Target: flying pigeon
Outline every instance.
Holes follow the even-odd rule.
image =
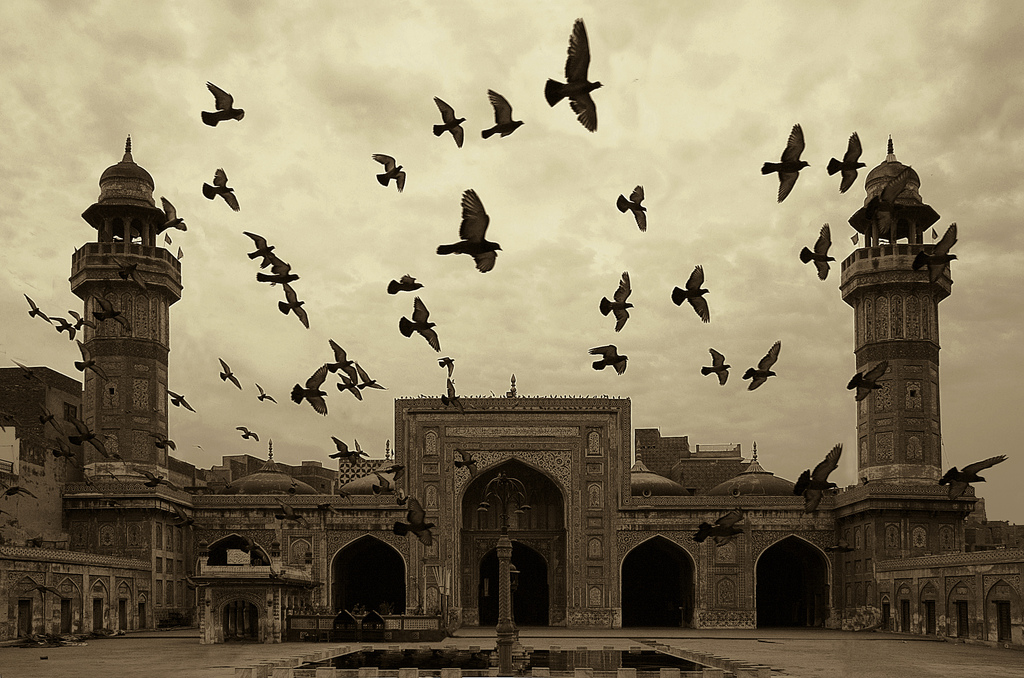
[[[357,385],[360,390],[367,388],[386,390],[386,388],[379,384],[375,379],[371,379],[362,367],[357,363],[355,363],[355,369],[358,375],[358,379],[359,383]]]
[[[454,109],[449,105],[437,97],[434,97],[434,101],[438,108],[441,114],[443,124],[433,126],[433,134],[439,137],[446,131],[450,132],[456,143],[459,148],[463,147],[464,135],[464,131],[461,125],[467,119],[463,118],[457,118]]]
[[[924,249],[918,252],[912,265],[913,270],[918,270],[924,266],[928,267],[930,283],[934,283],[941,277],[949,262],[956,259],[956,255],[949,254],[949,250],[957,242],[957,225],[952,223],[934,247],[929,255]]]
[[[51,324],[52,325],[51,319],[44,313],[40,310],[32,299],[26,294],[24,295],[30,306],[30,310],[28,313],[30,317],[38,317]]]
[[[158,433],[150,432],[149,436],[153,438],[155,447],[159,449],[167,449],[176,450],[176,445],[174,441]]]
[[[167,392],[171,399],[171,404],[177,407],[183,407],[191,411],[195,412],[194,408],[186,401],[185,397],[168,389]]]
[[[87,442],[93,446],[103,457],[110,458],[121,459],[120,454],[108,452],[101,438],[95,433],[89,429],[85,423],[75,417],[66,417],[76,430],[77,434],[68,436],[68,441],[74,445],[81,445]]]
[[[259,257],[263,258],[260,268],[265,268],[271,264],[276,257],[272,254],[275,246],[269,245],[267,241],[263,236],[250,232],[243,232],[243,234],[252,239],[256,248],[254,251],[247,253],[248,258],[255,259]]]
[[[28,489],[17,485],[12,485],[0,493],[0,498],[6,499],[7,498],[16,496],[20,494],[25,494],[37,499],[39,498]]]
[[[347,359],[347,354],[345,350],[332,339],[329,339],[329,344],[334,354],[335,359],[335,363],[327,363],[327,368],[331,373],[335,373],[340,369],[345,373],[353,380],[357,379],[357,374],[353,361]]]
[[[799,159],[805,145],[801,126],[797,123],[792,129],[786,147],[781,156],[781,163],[765,162],[761,169],[761,174],[766,175],[777,171],[780,183],[778,194],[778,202],[780,203],[788,196],[796,182],[800,170],[810,165],[806,162]]]
[[[272,285],[279,283],[286,284],[297,280],[301,277],[290,272],[290,265],[279,261],[274,256],[273,260],[282,264],[278,269],[276,263],[271,274],[267,274],[259,272],[255,275],[258,282],[266,282]]]
[[[355,449],[350,450],[345,442],[333,436],[331,438],[335,444],[337,452],[329,455],[330,458],[342,459],[354,464],[363,459],[368,458],[368,454],[361,450],[356,440],[355,443]]]
[[[742,377],[743,380],[751,379],[751,383],[747,389],[752,391],[762,385],[770,376],[777,376],[775,372],[769,370],[777,360],[781,349],[781,341],[776,341],[758,364],[757,368],[748,368]]]
[[[567,83],[563,84],[551,79],[547,80],[544,93],[546,100],[552,107],[562,99],[568,97],[572,111],[576,113],[578,121],[589,131],[594,132],[597,128],[597,117],[596,106],[589,93],[603,85],[599,82],[590,82],[587,78],[590,56],[588,39],[583,19],[576,19],[568,46],[568,55],[565,66],[565,75]]]
[[[418,500],[413,497],[409,497],[407,501],[408,505],[407,518],[407,523],[396,521],[393,527],[393,532],[397,535],[401,536],[412,533],[426,546],[432,545],[432,534],[430,530],[435,524],[425,522],[425,512]]]
[[[84,326],[92,329],[96,329],[96,324],[94,321],[84,318],[75,311],[69,309],[68,314],[76,321],[75,326],[75,330],[80,330]]]
[[[941,485],[949,485],[948,495],[950,499],[956,499],[964,493],[970,483],[987,481],[986,479],[976,474],[980,471],[993,466],[1006,460],[1008,455],[996,455],[969,465],[958,471],[956,467],[949,469],[938,482]]]
[[[717,545],[724,545],[743,532],[743,528],[735,527],[736,523],[743,519],[743,512],[739,509],[735,509],[717,518],[714,525],[705,522],[701,523],[692,538],[695,542],[702,543],[709,536],[713,536]]]
[[[69,335],[69,340],[74,340],[77,331],[75,325],[72,324],[66,319],[57,315],[57,317],[50,317],[50,321],[57,321],[56,330],[60,332],[68,331]]]
[[[859,402],[865,399],[870,392],[875,389],[881,389],[882,385],[876,382],[886,372],[888,365],[888,360],[883,360],[869,370],[858,372],[852,377],[847,386],[848,390],[856,389],[855,400]]]
[[[628,309],[633,307],[633,304],[626,301],[631,293],[630,282],[628,272],[623,272],[621,278],[619,285],[613,296],[615,302],[609,301],[606,297],[602,297],[599,307],[602,315],[606,316],[612,311],[616,320],[615,332],[621,331],[629,317]]]
[[[445,406],[454,405],[459,409],[460,413],[465,414],[465,409],[460,397],[458,396],[452,380],[449,377],[446,382],[446,394],[441,395],[441,401]]]
[[[819,279],[824,280],[826,279],[830,269],[828,262],[835,261],[835,258],[827,255],[829,249],[831,245],[831,241],[829,224],[825,223],[821,228],[818,239],[815,243],[813,252],[806,247],[803,247],[799,254],[800,260],[805,264],[813,261],[818,274]]]
[[[639,185],[635,187],[628,200],[621,194],[617,198],[616,206],[620,212],[624,213],[628,211],[632,211],[640,231],[646,233],[647,227],[646,207],[641,206],[641,202],[645,199],[643,185]]]
[[[337,509],[336,510],[330,502],[324,502],[322,503],[318,503],[317,506],[318,509],[324,511],[328,511],[334,514],[341,514]]]
[[[275,513],[275,518],[279,520],[286,521],[284,520],[295,522],[300,524],[304,527],[308,526],[307,522],[302,516],[295,512],[293,507],[278,500],[279,505],[283,511]]]
[[[187,231],[187,227],[182,218],[177,217],[176,210],[172,203],[164,197],[161,197],[162,208],[165,216],[165,221],[157,231],[162,231],[169,228],[175,228],[183,231]],[[169,245],[171,240],[165,234],[165,239]]]
[[[42,380],[36,372],[31,368],[17,361],[12,359],[12,361],[20,370],[22,375],[25,379],[30,380],[34,378],[41,382]]]
[[[804,513],[815,512],[822,499],[824,490],[837,489],[836,483],[827,480],[829,474],[837,468],[842,451],[842,443],[835,445],[822,461],[817,464],[813,471],[809,469],[803,471],[799,477],[793,489],[794,495],[803,495],[805,499]]]
[[[828,175],[833,176],[836,172],[841,172],[841,178],[840,193],[845,193],[855,182],[858,174],[857,169],[866,165],[859,161],[862,151],[859,135],[855,132],[849,137],[848,147],[841,162],[834,157],[830,159],[827,168]]]
[[[309,330],[309,322],[307,313],[302,307],[305,301],[299,301],[296,294],[289,284],[285,282],[283,287],[287,301],[279,301],[278,306],[281,313],[287,315],[291,310],[304,326]]]
[[[95,359],[91,359],[89,350],[84,346],[80,340],[75,340],[78,346],[82,357],[82,361],[74,361],[74,367],[78,370],[83,372],[87,369],[89,369],[106,382],[109,378],[101,366],[97,363]]]
[[[703,297],[709,290],[701,288],[704,283],[704,274],[702,266],[698,265],[693,270],[685,285],[685,289],[675,287],[672,291],[672,301],[678,306],[682,304],[684,300],[690,303],[694,310],[704,323],[708,323],[710,319],[708,304]]]
[[[876,223],[878,235],[892,240],[892,225],[897,219],[896,214],[900,208],[895,201],[915,174],[914,170],[910,166],[906,166],[900,173],[890,179],[880,193],[871,198],[864,209],[865,219],[870,223]],[[892,152],[890,139],[890,153]]]
[[[207,82],[207,87],[215,99],[216,112],[209,112],[203,111],[201,115],[203,122],[210,126],[216,126],[219,122],[231,119],[240,120],[244,117],[244,110],[233,108],[233,96],[210,82]]]
[[[596,370],[602,370],[607,366],[612,366],[619,375],[623,374],[627,365],[628,355],[618,355],[616,345],[605,345],[607,346],[596,347],[589,350],[589,355],[602,355],[601,359],[594,362],[592,366]]]
[[[123,315],[121,311],[114,308],[112,303],[103,297],[93,296],[92,298],[101,310],[92,312],[93,317],[100,321],[112,319],[118,322],[122,327],[126,333],[131,334],[132,328],[130,321]]]
[[[454,367],[454,360],[450,357],[446,356],[438,360],[439,366],[443,368],[447,367],[448,371],[448,377],[450,378],[452,375]]]
[[[853,546],[852,548],[847,541],[840,538],[835,546],[829,546],[825,547],[825,550],[830,552],[845,553],[851,552],[855,550]]]
[[[395,159],[389,155],[381,154],[373,154],[372,159],[380,163],[384,166],[384,173],[375,175],[378,181],[382,186],[387,187],[392,179],[395,179],[398,192],[402,192],[404,188],[406,178],[406,174],[402,169],[402,165],[397,165]]]
[[[212,186],[204,182],[203,187],[203,194],[207,199],[214,200],[218,194],[222,196],[226,203],[236,212],[240,210],[240,206],[234,193],[234,189],[227,186],[228,179],[224,170],[220,168],[216,170]]]
[[[41,405],[40,406],[42,413],[38,418],[40,424],[44,425],[50,422],[60,435],[64,435],[64,430],[56,420],[53,414],[45,406]],[[5,413],[0,413],[0,415],[12,416]]]
[[[404,316],[400,319],[399,326],[400,332],[407,337],[411,337],[413,331],[418,332],[436,352],[440,352],[439,340],[436,332],[432,329],[436,324],[428,321],[429,315],[429,311],[419,297],[415,297],[414,302],[414,309],[411,322]]]
[[[322,364],[306,381],[304,387],[297,383],[294,386],[291,393],[291,398],[294,403],[300,404],[304,398],[313,408],[318,413],[324,416],[328,415],[328,411],[324,397],[328,394],[319,388],[326,379],[327,371],[327,366]]]
[[[357,400],[364,400],[356,379],[348,376],[348,374],[341,374],[341,382],[336,384],[337,389],[341,392],[350,391]]]
[[[166,484],[169,488],[174,486],[162,475],[154,474],[146,469],[132,468],[133,471],[147,478],[147,479],[143,484],[148,487],[154,488],[161,484]]]
[[[392,295],[396,294],[400,291],[413,291],[423,287],[422,283],[417,282],[415,278],[409,275],[405,275],[399,280],[391,280],[388,285],[387,292]]]
[[[246,426],[240,426],[235,428],[243,433],[241,436],[244,439],[253,439],[258,442],[259,441],[259,437],[257,433],[249,430]]]
[[[707,366],[701,367],[701,374],[705,376],[713,373],[717,374],[720,384],[724,387],[729,375],[728,371],[731,366],[725,363],[725,356],[712,348],[708,348],[712,358],[712,366],[708,367]]]
[[[127,281],[129,278],[139,286],[142,290],[149,290],[144,279],[138,269],[138,262],[132,263],[128,263],[112,256],[112,259],[119,268],[117,272],[118,276],[123,280]]]
[[[266,400],[270,400],[272,402],[277,403],[276,399],[266,393],[262,387],[257,383],[255,385],[259,393],[258,398],[261,402]]]
[[[456,450],[460,457],[461,458],[453,460],[455,468],[466,468],[469,472],[471,477],[475,476],[478,472],[478,468],[477,461],[472,456],[472,454],[464,450]]]
[[[489,222],[489,218],[476,192],[472,189],[468,189],[463,194],[461,202],[462,206],[462,218],[459,235],[462,241],[448,245],[438,245],[436,254],[443,255],[454,253],[461,253],[468,254],[474,258],[477,269],[484,274],[494,268],[496,257],[496,251],[502,249],[498,243],[487,241],[485,237]]]
[[[219,375],[223,382],[230,380],[240,391],[242,389],[240,382],[232,372],[229,366],[222,359],[218,358],[222,369]]]
[[[497,132],[502,137],[508,136],[524,123],[521,121],[516,121],[512,119],[512,107],[503,96],[492,90],[488,90],[488,96],[494,111],[496,125],[482,131],[482,136],[485,140]]]
[[[73,459],[76,457],[75,453],[72,451],[68,443],[62,438],[55,439],[46,439],[44,443],[51,451],[55,459],[63,457]]]

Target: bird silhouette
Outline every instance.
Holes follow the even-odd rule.
[[[461,202],[462,208],[462,218],[459,235],[462,241],[447,245],[438,245],[436,254],[443,255],[454,253],[468,254],[474,258],[478,270],[483,273],[493,270],[496,260],[496,251],[502,249],[498,243],[487,241],[485,237],[489,222],[489,218],[476,192],[472,189],[468,189],[463,194]]]
[[[12,359],[12,361],[19,369],[23,377],[27,380],[35,379],[45,384],[40,376],[35,372],[35,370],[17,361]]]
[[[258,442],[259,441],[259,437],[257,433],[249,430],[246,426],[239,426],[235,429],[242,432],[241,438],[246,439],[253,439]]]
[[[329,502],[323,502],[317,504],[317,509],[323,511],[328,511],[333,514],[340,515],[340,512]]]
[[[709,310],[706,300],[702,296],[710,291],[702,288],[705,278],[702,266],[698,265],[694,268],[685,284],[685,289],[677,287],[673,288],[671,297],[674,304],[678,306],[687,301],[703,322],[708,323],[710,319]]]
[[[252,239],[256,248],[254,251],[247,253],[248,258],[253,259],[262,257],[263,260],[260,265],[261,269],[265,268],[271,264],[276,257],[273,253],[275,246],[269,245],[267,240],[263,236],[250,232],[243,231],[243,234]]]
[[[240,121],[244,116],[244,110],[233,108],[233,96],[212,83],[208,81],[206,84],[208,89],[214,97],[215,101],[216,112],[209,112],[203,111],[201,115],[203,122],[210,126],[216,126],[219,122],[232,119]]]
[[[520,126],[524,124],[522,121],[516,121],[512,119],[512,108],[508,101],[501,95],[495,91],[488,89],[488,96],[494,111],[495,121],[495,125],[488,129],[482,130],[482,136],[485,140],[497,132],[503,137],[510,135]]]
[[[161,484],[165,484],[169,487],[173,487],[173,484],[169,481],[163,475],[155,474],[147,470],[133,467],[132,470],[137,473],[147,478],[147,479],[143,484],[148,487],[154,488]]]
[[[41,311],[32,299],[26,294],[24,295],[30,306],[30,310],[27,314],[31,317],[38,317],[52,325],[53,324],[50,318],[45,313]]]
[[[295,522],[300,524],[304,527],[308,527],[308,524],[304,517],[297,513],[293,507],[278,500],[278,503],[282,511],[275,513],[275,518],[279,520]]]
[[[280,283],[285,284],[293,282],[301,277],[290,272],[290,265],[284,264],[285,267],[284,272],[273,272],[270,274],[259,272],[255,275],[258,282],[266,282],[272,285]],[[281,311],[285,313],[286,311]]]
[[[341,374],[341,382],[336,384],[337,389],[341,392],[349,391],[358,400],[363,400],[363,398],[357,380],[347,375],[349,374]]]
[[[14,497],[20,494],[28,495],[38,499],[37,495],[26,488],[18,485],[12,485],[0,493],[0,498],[6,499],[9,497]]]
[[[764,162],[760,172],[765,175],[777,172],[780,183],[778,194],[778,202],[780,203],[789,195],[797,180],[799,171],[810,164],[799,159],[805,145],[801,125],[795,124],[792,129],[786,147],[781,156],[781,163]]]
[[[50,423],[60,435],[64,435],[64,430],[56,420],[54,415],[43,405],[40,404],[40,409],[42,413],[38,418],[39,423],[45,426],[46,423]],[[0,419],[4,416],[12,416],[5,413],[0,413]]]
[[[867,166],[859,161],[862,151],[861,143],[857,133],[853,131],[848,142],[848,147],[841,161],[831,157],[827,167],[827,174],[831,176],[841,171],[840,193],[845,193],[855,182],[858,174],[857,169]]]
[[[824,491],[837,488],[836,483],[827,480],[829,474],[837,468],[843,447],[840,442],[834,446],[821,462],[816,465],[813,472],[809,469],[803,471],[799,477],[793,489],[794,495],[803,495],[805,501],[804,512],[809,513],[815,511],[822,500]]]
[[[81,445],[88,443],[94,447],[104,458],[110,458],[121,459],[120,455],[116,452],[112,453],[108,451],[102,439],[95,432],[91,431],[85,423],[73,416],[66,416],[66,418],[76,430],[76,434],[68,436],[68,441],[74,445]]]
[[[909,182],[916,174],[911,166],[907,166],[888,181],[880,192],[870,199],[864,208],[865,221],[874,224],[878,235],[891,240],[893,236],[892,227],[898,220],[898,214],[901,208],[897,205],[896,200]],[[888,152],[892,153],[891,140]]]
[[[185,397],[168,389],[167,392],[171,399],[171,404],[177,407],[183,407],[191,411],[195,412],[194,408],[186,401]]]
[[[255,383],[256,388],[257,388],[259,393],[258,400],[263,401],[268,400],[276,404],[278,402],[273,397],[266,393],[262,387],[257,383]]]
[[[355,369],[358,375],[358,379],[359,383],[357,385],[360,390],[368,388],[383,390],[387,389],[380,384],[375,379],[371,379],[362,367],[357,363],[355,363]]]
[[[828,261],[836,261],[834,257],[828,256],[828,251],[832,243],[831,240],[829,224],[825,223],[820,230],[819,236],[815,243],[813,252],[806,247],[803,247],[799,254],[800,260],[805,264],[813,261],[818,275],[819,279],[824,280],[826,279],[830,269]]]
[[[423,287],[422,283],[417,282],[415,278],[407,274],[407,275],[402,276],[400,280],[391,280],[388,285],[387,292],[392,295],[396,294],[400,291],[413,291]]]
[[[425,512],[420,503],[415,497],[408,497],[407,502],[407,523],[396,521],[393,527],[394,534],[401,536],[411,533],[415,535],[420,542],[427,546],[432,545],[433,539],[431,529],[435,524],[425,522]]]
[[[80,340],[75,340],[81,353],[82,361],[74,361],[74,367],[78,370],[83,372],[87,369],[91,370],[104,381],[107,381],[109,378],[103,369],[90,355],[90,351],[84,346]]]
[[[621,278],[618,288],[613,295],[614,301],[609,301],[606,297],[602,297],[599,307],[602,315],[607,316],[611,311],[616,319],[615,332],[621,331],[629,317],[628,309],[635,305],[626,301],[631,293],[630,281],[628,272],[623,272]]]
[[[68,314],[76,321],[75,326],[75,330],[81,330],[82,327],[88,327],[95,330],[97,326],[94,321],[84,318],[75,311],[69,309]]]
[[[291,393],[291,398],[294,403],[300,404],[304,398],[313,408],[316,412],[324,416],[328,415],[328,411],[324,397],[328,394],[319,388],[324,382],[328,371],[326,365],[321,365],[306,381],[304,387],[297,383],[294,386]]]
[[[717,518],[714,525],[704,522],[700,523],[697,531],[692,538],[695,542],[701,543],[711,536],[715,538],[716,545],[723,545],[731,541],[738,535],[744,532],[743,528],[736,527],[736,523],[743,519],[744,515],[741,509],[737,508]]]
[[[970,484],[976,482],[985,482],[986,479],[978,475],[978,472],[1007,460],[1007,455],[995,455],[984,460],[969,464],[959,471],[955,466],[949,469],[938,482],[941,485],[949,485],[948,494],[949,499],[956,499],[962,495]]]
[[[33,590],[38,591],[41,593],[52,593],[57,595],[62,596],[61,592],[57,588],[50,586],[42,584],[37,584],[30,587],[26,590]]]
[[[615,345],[607,345],[589,349],[589,355],[602,355],[601,359],[594,362],[592,365],[594,370],[602,370],[607,366],[612,366],[619,375],[623,374],[627,366],[628,356],[618,354],[617,349]]]
[[[306,302],[298,300],[297,295],[291,286],[285,281],[283,287],[285,293],[286,301],[279,301],[278,306],[281,313],[287,315],[289,311],[293,312],[307,330],[309,328],[309,321],[307,313],[301,306]],[[262,274],[257,274],[258,277]]]
[[[632,211],[638,227],[641,232],[646,232],[647,228],[647,223],[646,208],[640,204],[645,198],[643,186],[638,184],[631,194],[629,199],[626,199],[624,195],[620,194],[617,199],[616,205],[619,211],[623,213],[628,211]]]
[[[712,358],[712,366],[709,367],[705,366],[701,368],[701,374],[705,376],[713,373],[717,374],[721,386],[725,385],[729,375],[728,371],[731,366],[725,363],[725,356],[712,348],[708,348]]]
[[[847,541],[843,539],[839,539],[835,546],[828,546],[824,549],[829,552],[846,553],[854,551],[855,549],[849,545]]]
[[[187,231],[187,226],[182,218],[177,217],[175,206],[164,197],[160,197],[165,220],[158,230],[158,233],[170,228],[174,228],[183,231]]]
[[[441,396],[442,403],[446,406],[455,406],[461,414],[465,414],[465,409],[460,397],[457,394],[453,381],[449,377],[446,382],[446,393]]]
[[[345,460],[353,464],[370,456],[360,448],[357,439],[354,443],[354,449],[350,450],[345,442],[336,437],[330,437],[336,446],[337,452],[329,455],[329,457],[341,460]]]
[[[384,173],[375,175],[378,181],[382,186],[387,187],[393,178],[395,181],[399,193],[403,191],[406,179],[406,174],[403,170],[402,166],[396,164],[396,160],[391,156],[383,154],[373,154],[372,159],[380,163],[384,166]]]
[[[214,200],[219,194],[233,211],[239,211],[240,207],[237,198],[234,193],[234,189],[227,186],[228,178],[224,170],[220,168],[216,170],[212,185],[205,183],[203,185],[203,194],[207,199]]]
[[[450,132],[456,143],[459,148],[463,147],[464,135],[464,130],[460,124],[466,120],[465,118],[457,118],[454,109],[448,104],[437,97],[432,98],[439,109],[442,118],[443,124],[437,125],[433,125],[433,134],[439,137],[446,131]]]
[[[415,297],[414,302],[414,308],[411,321],[403,316],[399,322],[399,328],[404,337],[411,337],[413,331],[418,332],[436,352],[440,352],[439,340],[434,328],[436,324],[428,321],[429,315],[429,311],[419,297]]]
[[[766,382],[769,377],[778,375],[770,369],[777,360],[781,349],[781,341],[776,341],[765,355],[759,362],[756,368],[748,368],[742,377],[743,380],[752,379],[748,388],[751,392]]]
[[[144,279],[138,269],[139,263],[137,262],[129,263],[115,257],[111,258],[119,268],[117,274],[121,279],[126,281],[130,279],[138,285],[142,290],[149,290]]]
[[[478,466],[477,462],[473,457],[471,453],[464,450],[456,450],[460,458],[454,459],[454,464],[455,468],[466,468],[470,474],[471,477],[476,476],[478,472]]]
[[[67,331],[69,335],[69,340],[74,340],[77,331],[76,327],[63,317],[58,316],[56,317],[50,317],[50,320],[59,322],[55,327],[58,332],[62,332]]]
[[[159,449],[167,449],[176,450],[176,443],[172,440],[158,433],[150,432],[149,436],[154,439],[154,445]]]
[[[218,358],[221,366],[221,371],[219,375],[223,382],[230,380],[239,390],[243,390],[239,381],[233,373],[231,369],[223,359]]]
[[[46,439],[44,443],[51,451],[55,459],[56,458],[66,457],[65,458],[73,459],[77,456],[71,449],[68,443],[62,438],[58,438],[56,439]]]
[[[329,344],[334,354],[335,363],[327,363],[327,368],[331,373],[335,373],[340,369],[353,380],[357,380],[358,374],[354,366],[354,362],[348,359],[346,351],[332,339],[329,339]]]
[[[571,108],[577,115],[578,121],[589,131],[594,132],[597,128],[597,115],[596,106],[590,93],[603,85],[599,82],[589,82],[588,73],[590,58],[589,43],[583,19],[576,19],[570,37],[565,72],[566,83],[561,83],[549,78],[545,85],[545,99],[552,107],[565,97],[569,98]]]
[[[869,370],[862,371],[858,372],[852,377],[847,386],[849,390],[856,389],[855,400],[858,402],[865,399],[872,390],[881,389],[883,386],[876,381],[886,373],[888,365],[888,360],[883,360]]]
[[[438,363],[441,368],[447,367],[448,371],[448,377],[451,378],[454,368],[454,359],[447,356],[442,358],[438,359]]]
[[[129,320],[124,316],[120,310],[115,309],[112,303],[103,297],[93,296],[91,298],[100,309],[99,311],[93,310],[92,315],[96,320],[103,321],[112,319],[119,323],[127,334],[132,334],[132,326]]]
[[[927,265],[930,283],[935,283],[942,275],[950,261],[957,259],[956,255],[948,253],[957,240],[957,226],[954,222],[947,229],[940,240],[934,246],[929,254],[924,249],[918,252],[912,264],[913,270],[918,270]]]

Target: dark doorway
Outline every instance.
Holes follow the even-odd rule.
[[[379,539],[364,536],[346,546],[335,556],[333,568],[333,599],[334,611],[349,610],[360,603],[369,611],[374,611],[384,602],[390,603],[394,614],[404,614],[406,606],[405,569],[403,558],[396,550]]]
[[[882,630],[887,631],[891,628],[891,607],[889,602],[882,602]]]
[[[147,628],[146,609],[146,603],[140,601],[138,604],[138,620],[137,624],[139,629],[143,629]]]
[[[997,641],[1011,641],[1011,605],[1010,601],[995,601],[997,624]]]
[[[92,627],[94,631],[98,631],[104,628],[103,621],[103,598],[93,598]]]
[[[641,544],[629,552],[622,564],[622,626],[637,626],[691,627],[694,601],[694,569],[690,559],[684,549],[662,537],[656,537]]]
[[[828,589],[827,564],[822,554],[807,542],[791,535],[763,551],[757,562],[756,571],[757,627],[821,627],[828,616]]]
[[[517,626],[547,626],[549,622],[549,598],[547,566],[542,556],[532,549],[516,541],[512,541],[511,563],[519,572],[517,590],[512,594],[513,602],[513,619]],[[498,618],[499,584],[498,580],[499,566],[496,548],[485,554],[480,563],[480,584],[478,593],[480,626],[496,626]]]
[[[957,637],[965,638],[969,636],[968,601],[956,601],[955,603],[957,624],[956,633]]]
[[[900,623],[900,631],[904,633],[910,633],[910,601],[906,599],[900,601],[900,612],[901,616]]]
[[[72,605],[72,600],[67,598],[62,598],[60,602],[60,633],[65,634],[72,633],[73,616]]]
[[[222,616],[223,632],[225,641],[253,641],[258,640],[259,632],[259,609],[253,604],[247,601],[237,600],[228,603],[224,606]]]
[[[937,623],[936,612],[936,606],[935,601],[929,600],[924,602],[926,622],[926,634],[931,635],[936,634]]]
[[[129,602],[125,599],[118,599],[118,630],[128,630],[127,603]]]
[[[33,630],[32,621],[32,599],[19,599],[18,606],[17,633],[18,637],[26,637],[32,635]]]

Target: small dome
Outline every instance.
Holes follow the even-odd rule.
[[[229,483],[217,493],[225,495],[266,495],[319,494],[313,487],[281,471],[273,460],[271,450],[268,460],[260,470]]]
[[[155,186],[152,176],[143,168],[134,162],[131,153],[131,142],[129,137],[126,142],[126,149],[122,161],[107,168],[101,175],[99,180],[100,194],[97,202],[104,205],[115,204],[134,205],[144,207],[155,207],[153,193]]]
[[[906,184],[892,202],[899,208],[894,228],[884,224],[879,236],[891,242],[911,236],[911,230],[919,234],[939,220],[939,215],[928,205],[924,203],[919,193],[920,179],[916,171],[896,159],[891,138],[888,143],[887,155],[883,162],[871,170],[866,177],[864,206],[850,217],[849,222],[859,233],[866,234],[871,233],[872,221],[869,217],[868,205],[884,191],[889,182],[905,170],[909,170]]]
[[[681,485],[661,475],[650,471],[639,458],[630,469],[630,477],[631,495],[636,496],[672,496],[689,495],[688,491]]]
[[[866,195],[864,203],[865,207],[875,196],[880,194],[889,182],[908,167],[897,160],[894,153],[891,138],[885,160],[869,172],[865,181],[865,187]],[[910,168],[907,182],[905,186],[895,199],[895,204],[916,206],[923,204],[919,191],[920,185],[920,179],[916,171]]]
[[[717,485],[708,492],[708,496],[738,496],[742,495],[763,496],[793,496],[794,483],[778,477],[762,468],[758,463],[755,449],[753,460],[743,472],[736,476]]]

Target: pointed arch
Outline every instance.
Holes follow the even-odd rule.
[[[822,626],[829,615],[831,582],[831,576],[828,559],[820,547],[797,535],[791,534],[778,540],[761,551],[755,559],[754,590],[758,627],[773,626],[800,626],[813,627]]]
[[[358,603],[370,610],[374,610],[383,603],[390,603],[395,614],[403,614],[406,608],[406,562],[401,553],[390,544],[375,536],[367,534],[356,538],[342,546],[331,556],[329,599],[335,612],[352,609]]]
[[[692,626],[695,603],[696,564],[692,555],[681,545],[661,535],[654,534],[632,547],[623,556],[619,564],[620,596],[623,626]]]
[[[268,551],[254,540],[236,533],[232,533],[219,538],[208,546],[208,556],[205,564],[211,566],[228,565],[229,551],[238,551],[249,554],[249,564],[256,565],[269,565],[271,561]],[[239,557],[235,555],[231,557]]]
[[[550,622],[550,601],[548,563],[543,554],[522,541],[513,539],[512,544],[511,564],[519,571],[517,590],[512,594],[513,618],[517,625],[528,626],[547,626]],[[499,563],[496,549],[492,548],[484,554],[479,563],[478,613],[481,626],[494,626],[498,620],[498,579]]]

